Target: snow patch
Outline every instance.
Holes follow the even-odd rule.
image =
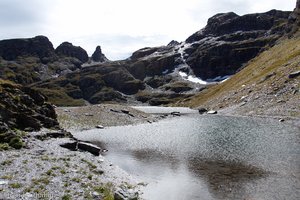
[[[224,82],[230,78],[232,76],[228,75],[225,75],[227,76],[218,76],[212,79],[207,79],[208,82]]]
[[[208,82],[204,81],[199,78],[198,77],[186,74],[185,72],[180,71],[178,72],[181,77],[185,80],[195,83],[198,83],[204,85],[208,84]]]

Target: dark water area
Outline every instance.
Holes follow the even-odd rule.
[[[133,126],[113,127],[101,130],[90,130],[75,134],[77,138],[97,142],[109,150],[105,156],[113,163],[119,166],[127,172],[136,176],[148,183],[143,192],[143,198],[153,200],[169,199],[176,200],[212,199],[300,199],[300,132],[299,128],[270,119],[235,117],[190,114],[185,116],[175,117],[150,124],[142,124]]]

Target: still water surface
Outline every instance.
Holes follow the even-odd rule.
[[[145,199],[156,200],[170,199],[174,200],[215,199],[300,199],[300,148],[299,144],[300,138],[300,132],[299,128],[280,123],[276,120],[238,117],[210,116],[206,115],[190,114],[185,116],[175,117],[150,124],[143,124],[132,126],[114,127],[101,130],[91,130],[77,133],[76,137],[98,143],[109,150],[105,156],[112,162],[131,174],[135,175],[149,183],[142,192]]]

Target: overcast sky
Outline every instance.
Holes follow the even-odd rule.
[[[172,40],[183,41],[189,36],[202,28],[206,25],[207,19],[217,13],[233,11],[240,15],[257,12],[265,12],[272,9],[287,10],[293,10],[297,0],[0,0],[0,39],[33,37],[37,35],[44,35],[48,37],[55,47],[66,40],[77,46],[83,47],[91,56],[97,45],[101,46],[103,51],[110,60],[121,59],[129,57],[133,51],[148,46],[156,46],[165,45]]]

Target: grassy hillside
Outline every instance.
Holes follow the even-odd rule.
[[[193,107],[207,107],[212,109],[231,108],[236,113],[242,114],[269,115],[282,115],[300,117],[300,100],[299,88],[300,76],[293,78],[289,78],[289,74],[300,70],[300,31],[292,38],[279,40],[276,45],[261,54],[251,61],[239,72],[226,81],[217,85],[211,86],[194,97],[184,102],[180,102],[177,104]]]

